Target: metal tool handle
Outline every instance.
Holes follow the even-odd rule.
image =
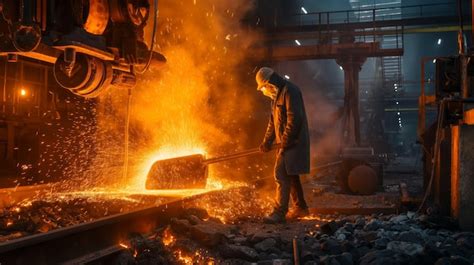
[[[202,161],[202,164],[207,165],[220,162],[231,160],[235,159],[252,155],[261,153],[259,148],[252,148],[254,149],[250,149],[234,153],[229,155],[213,158],[207,159]],[[270,150],[273,150],[281,146],[281,144],[273,144]]]

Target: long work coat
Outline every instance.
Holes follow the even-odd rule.
[[[310,169],[310,143],[307,119],[303,100],[301,92],[297,86],[286,80],[284,86],[280,88],[277,97],[272,103],[272,113],[267,128],[264,140],[265,144],[271,144],[274,142],[281,143],[284,152],[283,153],[287,174],[292,175],[296,175],[309,173]]]

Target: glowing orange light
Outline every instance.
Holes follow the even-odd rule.
[[[171,158],[180,157],[189,155],[194,154],[205,154],[203,148],[191,147],[188,148],[184,147],[178,148],[180,147],[171,146],[169,147],[164,147],[154,153],[147,156],[148,158],[142,165],[139,173],[136,177],[134,183],[132,183],[132,188],[140,190],[146,191],[145,187],[147,175],[150,169],[155,162],[159,160],[163,160]]]
[[[129,246],[123,243],[119,243],[120,246],[126,249],[130,248],[129,247]]]
[[[194,264],[194,260],[193,257],[189,256],[188,256],[184,254],[180,251],[177,251],[176,254],[177,258],[181,261],[184,263],[182,264]]]
[[[13,222],[12,221],[8,221],[6,224],[7,227],[11,226],[12,224],[13,226]]]
[[[165,246],[168,246],[174,243],[175,242],[175,238],[171,232],[169,228],[167,228],[164,232],[162,241]]]
[[[24,97],[28,96],[26,95],[28,94],[26,89],[22,88],[22,90],[21,88],[19,94],[20,92],[20,96]]]

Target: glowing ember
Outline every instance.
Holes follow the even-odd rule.
[[[321,217],[322,216],[314,215],[308,215],[310,216],[306,216],[302,218],[299,218],[299,220],[315,220],[324,222],[328,222],[333,221],[333,220]]]
[[[172,233],[171,234],[170,228],[166,228],[163,234],[163,238],[162,240],[164,245],[167,246],[168,246],[174,243],[176,239],[175,238]]]
[[[129,246],[123,243],[119,243],[119,247],[120,246],[125,249],[128,249],[129,247]]]
[[[147,175],[152,166],[156,161],[161,160],[195,154],[205,154],[204,148],[197,148],[179,149],[168,147],[170,148],[163,149],[163,148],[156,152],[145,157],[148,157],[140,168],[140,170],[132,183],[129,188],[135,190],[145,192],[149,192],[145,187]]]
[[[183,262],[183,264],[194,264],[194,257],[183,254],[183,252],[179,250],[175,252],[175,253],[179,261]]]

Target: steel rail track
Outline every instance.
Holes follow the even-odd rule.
[[[185,203],[203,197],[201,196],[222,192],[220,191],[211,191],[209,192],[182,198],[170,198],[170,201],[160,205],[121,214],[113,215],[89,222],[58,229],[45,233],[33,235],[0,243],[0,265],[29,265],[36,264],[40,265],[65,264],[86,264],[94,260],[123,250],[125,248],[118,246],[122,242],[127,242],[129,235],[135,233],[146,234],[163,225],[167,224],[171,218],[180,214],[185,207]]]

